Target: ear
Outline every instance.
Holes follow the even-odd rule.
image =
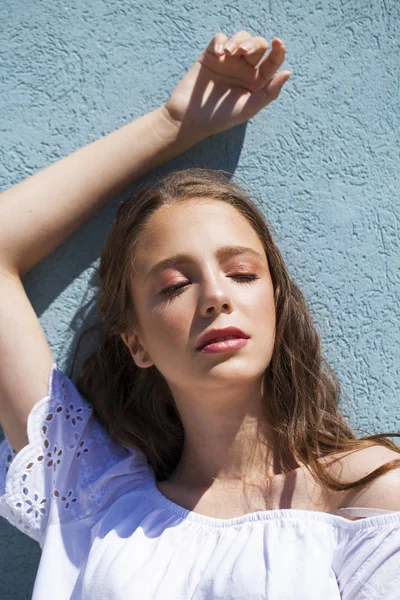
[[[136,330],[131,331],[133,332],[128,333],[124,333],[120,334],[122,340],[128,348],[135,363],[139,368],[147,368],[153,366],[153,362],[150,357],[148,353],[142,345],[140,341],[139,336]]]

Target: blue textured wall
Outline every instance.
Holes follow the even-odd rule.
[[[205,166],[227,170],[249,185],[256,199],[261,200],[292,274],[309,300],[328,360],[340,376],[346,396],[343,408],[352,425],[374,432],[400,431],[398,406],[400,371],[399,313],[400,309],[400,178],[399,133],[400,99],[399,50],[400,3],[396,0],[271,0],[263,2],[244,0],[229,4],[216,0],[198,3],[181,0],[120,0],[116,3],[96,0],[39,0],[29,3],[17,0],[1,4],[0,75],[0,188],[4,190],[52,162],[165,102],[170,91],[217,30],[231,35],[242,29],[267,38],[281,37],[289,48],[286,66],[294,72],[279,100],[246,125],[213,137],[160,169],[159,173],[187,166]],[[118,204],[118,198],[25,278],[26,289],[37,311],[58,364],[67,369],[71,350],[79,325],[74,315],[81,305],[103,241]],[[2,521],[0,525],[0,597],[18,600],[30,598],[40,553],[38,545]],[[57,202],[57,189],[43,202]]]

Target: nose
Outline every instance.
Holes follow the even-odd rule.
[[[200,314],[204,317],[216,316],[221,313],[231,313],[233,309],[232,301],[228,287],[229,283],[224,276],[219,276],[212,274],[208,274],[207,278],[204,278],[201,288],[200,305]]]

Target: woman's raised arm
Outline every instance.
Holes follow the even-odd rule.
[[[112,197],[152,169],[182,152],[197,141],[187,136],[185,145],[177,126],[171,119],[167,110],[162,106],[127,125],[77,151],[18,184],[0,196],[0,266],[22,276],[31,268],[50,253]]]
[[[264,58],[268,45],[265,39],[241,31],[229,39],[237,48],[230,50],[224,47],[229,40],[223,33],[217,34],[179,83],[166,104],[116,131],[88,145],[22,182],[0,195],[0,422],[15,450],[19,450],[28,442],[26,426],[28,416],[34,404],[47,394],[48,381],[53,359],[41,327],[22,285],[21,278],[28,270],[49,254],[103,205],[120,191],[152,169],[165,162],[207,137],[248,120],[279,95],[280,90],[290,75],[289,71],[277,72],[285,57],[285,48],[279,40],[273,40],[271,52]],[[252,49],[239,49],[241,42],[250,42]]]
[[[226,44],[228,38],[223,34],[217,34],[177,86],[166,104],[110,134],[88,145],[27,179],[0,195],[0,266],[21,276],[51,252],[112,197],[154,168],[178,155],[203,139],[247,120],[278,96],[280,89],[291,74],[285,71],[275,74],[285,58],[285,48],[280,40],[274,40],[272,50],[266,59],[256,68],[269,46],[264,38],[253,38],[246,32],[240,32],[229,40],[237,44],[247,41],[253,44],[253,50],[218,51],[217,44]]]

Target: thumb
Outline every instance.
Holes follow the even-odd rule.
[[[288,81],[292,74],[290,71],[282,71],[277,74],[262,88],[257,92],[251,94],[246,104],[245,111],[250,114],[249,118],[255,115],[278,97],[284,84]]]

